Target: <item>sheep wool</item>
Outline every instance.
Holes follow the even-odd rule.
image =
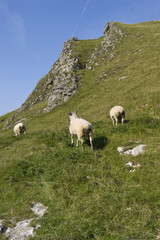
[[[71,145],[74,146],[74,144],[73,135],[77,135],[77,144],[76,146],[77,148],[80,140],[82,145],[82,150],[84,150],[84,143],[83,138],[85,137],[89,137],[90,142],[91,146],[91,150],[93,151],[93,128],[91,123],[84,119],[80,118],[78,118],[76,112],[71,112],[69,113],[68,114],[68,119],[70,122],[69,130],[71,135]]]
[[[25,135],[26,131],[26,128],[24,124],[25,123],[19,123],[15,125],[14,130],[15,136],[21,135],[23,132]]]
[[[118,121],[122,123],[123,124],[125,117],[125,111],[123,107],[121,106],[113,106],[115,107],[111,108],[110,112],[110,116],[113,122],[113,126],[115,123],[117,127],[118,124]]]

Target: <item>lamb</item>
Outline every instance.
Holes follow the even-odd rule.
[[[115,107],[111,108],[110,112],[110,116],[113,122],[113,126],[116,122],[116,125],[117,127],[118,121],[121,121],[123,125],[123,123],[125,118],[125,111],[123,107],[121,106],[113,106]]]
[[[15,136],[21,135],[23,132],[25,135],[26,131],[26,128],[24,124],[25,123],[19,123],[15,125],[14,130]]]
[[[89,137],[90,142],[91,146],[91,150],[93,151],[93,128],[91,123],[86,120],[77,117],[77,112],[71,112],[69,113],[68,114],[68,119],[70,122],[69,130],[71,135],[71,145],[74,146],[74,144],[73,135],[77,135],[77,144],[76,146],[77,148],[80,140],[82,145],[82,150],[84,150],[84,144],[83,137]]]

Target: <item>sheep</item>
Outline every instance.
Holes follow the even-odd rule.
[[[121,106],[113,106],[115,107],[111,108],[110,112],[110,116],[113,122],[113,126],[116,122],[116,125],[117,127],[118,121],[121,121],[123,125],[123,123],[125,118],[125,111],[123,107]]]
[[[91,150],[93,151],[93,128],[91,123],[86,120],[77,117],[77,112],[71,112],[69,113],[68,114],[68,119],[70,122],[69,130],[71,135],[71,145],[74,146],[74,144],[73,135],[77,135],[77,143],[76,147],[78,147],[79,141],[81,141],[82,147],[82,152],[84,149],[84,144],[83,137],[89,137],[90,142],[91,146]]]
[[[26,128],[24,124],[25,123],[20,123],[16,124],[13,130],[14,130],[15,136],[21,135],[23,132],[25,135],[26,131]]]

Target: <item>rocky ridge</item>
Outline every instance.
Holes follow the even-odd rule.
[[[79,78],[76,73],[78,69],[82,69],[87,66],[82,65],[80,60],[80,56],[78,57],[72,57],[73,47],[75,42],[80,40],[74,37],[64,43],[63,49],[56,63],[52,67],[50,71],[47,76],[47,78],[44,83],[43,90],[40,90],[47,94],[41,94],[37,97],[31,101],[29,97],[22,106],[22,110],[25,110],[27,106],[32,107],[36,103],[45,99],[48,99],[48,106],[44,109],[45,113],[51,110],[58,105],[66,101],[77,91],[78,87]],[[104,33],[104,37],[102,41],[100,47],[96,46],[95,50],[89,59],[88,64],[96,64],[96,57],[106,54],[111,50],[113,50],[116,44],[124,35],[121,29],[117,27],[116,22],[111,22],[106,24],[103,33]],[[37,91],[36,89],[33,91]]]
[[[80,56],[76,57],[72,56],[74,44],[78,41],[78,38],[73,37],[64,43],[63,49],[57,61],[53,65],[51,69],[47,75],[39,81],[37,85],[33,91],[29,96],[20,109],[15,112],[4,124],[4,129],[9,128],[11,123],[14,119],[18,118],[19,113],[31,109],[36,104],[45,100],[48,100],[48,104],[44,110],[44,112],[49,112],[55,107],[65,102],[77,91],[78,87],[79,77],[76,70],[86,68],[90,70],[94,70],[94,68],[88,66],[93,65],[98,65],[97,61],[97,57],[102,56],[115,48],[115,46],[118,42],[124,35],[122,31],[115,22],[111,22],[105,25],[104,32],[104,37],[103,37],[100,45],[95,47],[94,52],[90,54],[88,60],[85,65],[81,63],[81,59]]]
[[[73,48],[75,42],[80,40],[77,39],[73,37],[64,43],[64,46],[62,51],[58,59],[52,67],[48,74],[44,77],[42,85],[40,89],[38,89],[38,84],[33,93],[36,92],[39,94],[34,94],[30,96],[22,106],[21,110],[25,110],[32,107],[32,106],[38,102],[48,99],[48,106],[43,110],[46,112],[50,111],[52,109],[56,106],[68,100],[70,96],[71,96],[75,93],[77,88],[78,88],[78,80],[79,80],[76,74],[76,70],[82,68],[79,58],[72,58],[72,46]]]
[[[101,42],[101,45],[95,47],[95,50],[91,56],[89,60],[90,65],[91,64],[95,64],[97,56],[102,56],[106,54],[112,50],[114,50],[115,47],[119,40],[123,37],[124,37],[124,34],[120,28],[118,27],[117,26],[115,22],[109,22],[111,23],[107,23],[103,31],[104,35],[104,36]]]
[[[10,127],[10,122],[11,122],[18,117],[19,113],[20,113],[27,110],[32,109],[33,106],[39,102],[41,102],[48,99],[48,105],[44,110],[44,112],[47,112],[51,110],[56,106],[68,100],[76,91],[78,87],[78,83],[79,79],[77,75],[76,74],[77,69],[83,68],[82,67],[80,63],[79,58],[72,58],[72,46],[73,48],[75,42],[78,41],[78,38],[72,38],[70,39],[64,43],[64,46],[62,51],[58,59],[52,67],[48,74],[41,79],[33,91],[22,105],[20,109],[15,112],[5,123],[3,129],[11,128]]]

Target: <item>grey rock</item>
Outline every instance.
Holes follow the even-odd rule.
[[[136,156],[140,154],[143,154],[144,152],[143,148],[147,145],[142,144],[140,145],[135,147],[135,148],[128,150],[126,150],[125,152],[124,147],[118,147],[117,149],[121,156],[122,154],[125,155],[131,155]]]
[[[130,172],[135,172],[135,168],[137,168],[141,167],[141,164],[135,164],[134,166],[132,162],[129,162],[124,165],[128,168],[129,173]]]
[[[49,97],[48,101],[48,105],[44,110],[44,112],[48,112],[60,104],[61,104],[69,99],[76,91],[78,87],[78,83],[79,79],[76,75],[76,73],[77,69],[82,68],[83,68],[80,63],[79,58],[72,58],[72,45],[73,47],[75,41],[79,41],[78,40],[77,38],[72,38],[70,39],[64,43],[64,46],[59,58],[52,68],[51,71],[54,76],[53,77],[53,82],[47,82],[47,89],[51,83],[52,85],[52,91]],[[58,70],[58,74],[57,76],[57,72]]]
[[[48,74],[41,79],[40,80],[35,88],[26,100],[22,105],[21,108],[16,111],[4,124],[3,130],[4,129],[10,128],[11,123],[14,119],[18,118],[18,115],[22,112],[33,108],[34,105],[45,100],[48,100],[48,104],[44,110],[44,112],[49,112],[55,107],[67,101],[71,96],[75,94],[78,88],[78,84],[80,78],[77,73],[77,70],[87,68],[92,71],[95,68],[93,66],[97,65],[98,67],[97,57],[103,59],[103,56],[111,50],[115,48],[115,46],[118,42],[124,35],[124,34],[115,22],[110,22],[105,26],[103,39],[100,44],[96,46],[94,52],[85,63],[81,63],[81,56],[72,57],[73,52],[73,48],[78,39],[74,37],[65,42],[62,51],[59,56],[58,60],[54,63],[51,69]],[[110,55],[109,57],[110,61],[114,56]]]
[[[27,240],[29,238],[34,237],[35,233],[36,230],[42,226],[38,224],[36,224],[38,225],[34,228],[30,226],[31,223],[33,219],[27,219],[23,221],[17,223],[15,227],[11,228],[10,227],[6,230],[5,235],[6,235],[8,240]],[[36,214],[38,218],[35,219],[37,219],[41,218],[43,216],[47,209],[47,207],[46,207],[40,203],[32,203],[31,210]],[[0,220],[0,222],[0,230],[2,224]]]
[[[135,164],[134,166],[132,162],[129,162],[124,165],[127,166],[135,168],[141,167],[141,164]]]
[[[120,81],[128,77],[129,76],[123,76],[118,79]]]
[[[29,226],[32,220],[33,219],[28,219],[17,223],[17,225],[13,228],[8,228],[6,232],[6,236],[7,236],[9,240],[25,240],[31,237],[34,237],[34,228]]]
[[[39,216],[37,217],[42,217],[46,211],[47,209],[47,207],[46,207],[40,203],[32,203],[32,205],[31,210],[37,215]]]
[[[96,46],[95,49],[94,53],[92,54],[90,59],[89,62],[91,64],[95,63],[97,56],[102,56],[106,54],[110,51],[114,49],[116,44],[124,37],[124,33],[122,31],[117,25],[115,22],[108,22],[105,27],[103,32],[104,34],[104,36],[100,46]],[[110,58],[112,58],[111,56]]]
[[[63,49],[58,59],[53,65],[51,69],[47,75],[39,81],[36,87],[27,99],[22,105],[21,108],[12,115],[11,118],[6,121],[3,128],[4,129],[10,128],[10,124],[18,115],[20,113],[25,110],[32,109],[33,106],[39,102],[46,100],[48,100],[48,105],[44,110],[44,112],[48,112],[58,105],[61,104],[69,99],[76,91],[78,87],[78,84],[79,78],[76,74],[77,70],[86,67],[81,65],[79,57],[75,58],[76,57],[72,57],[72,48],[77,40],[79,42],[78,38],[72,38],[70,39],[64,43]],[[69,87],[69,93],[66,98],[67,87],[68,89]]]

